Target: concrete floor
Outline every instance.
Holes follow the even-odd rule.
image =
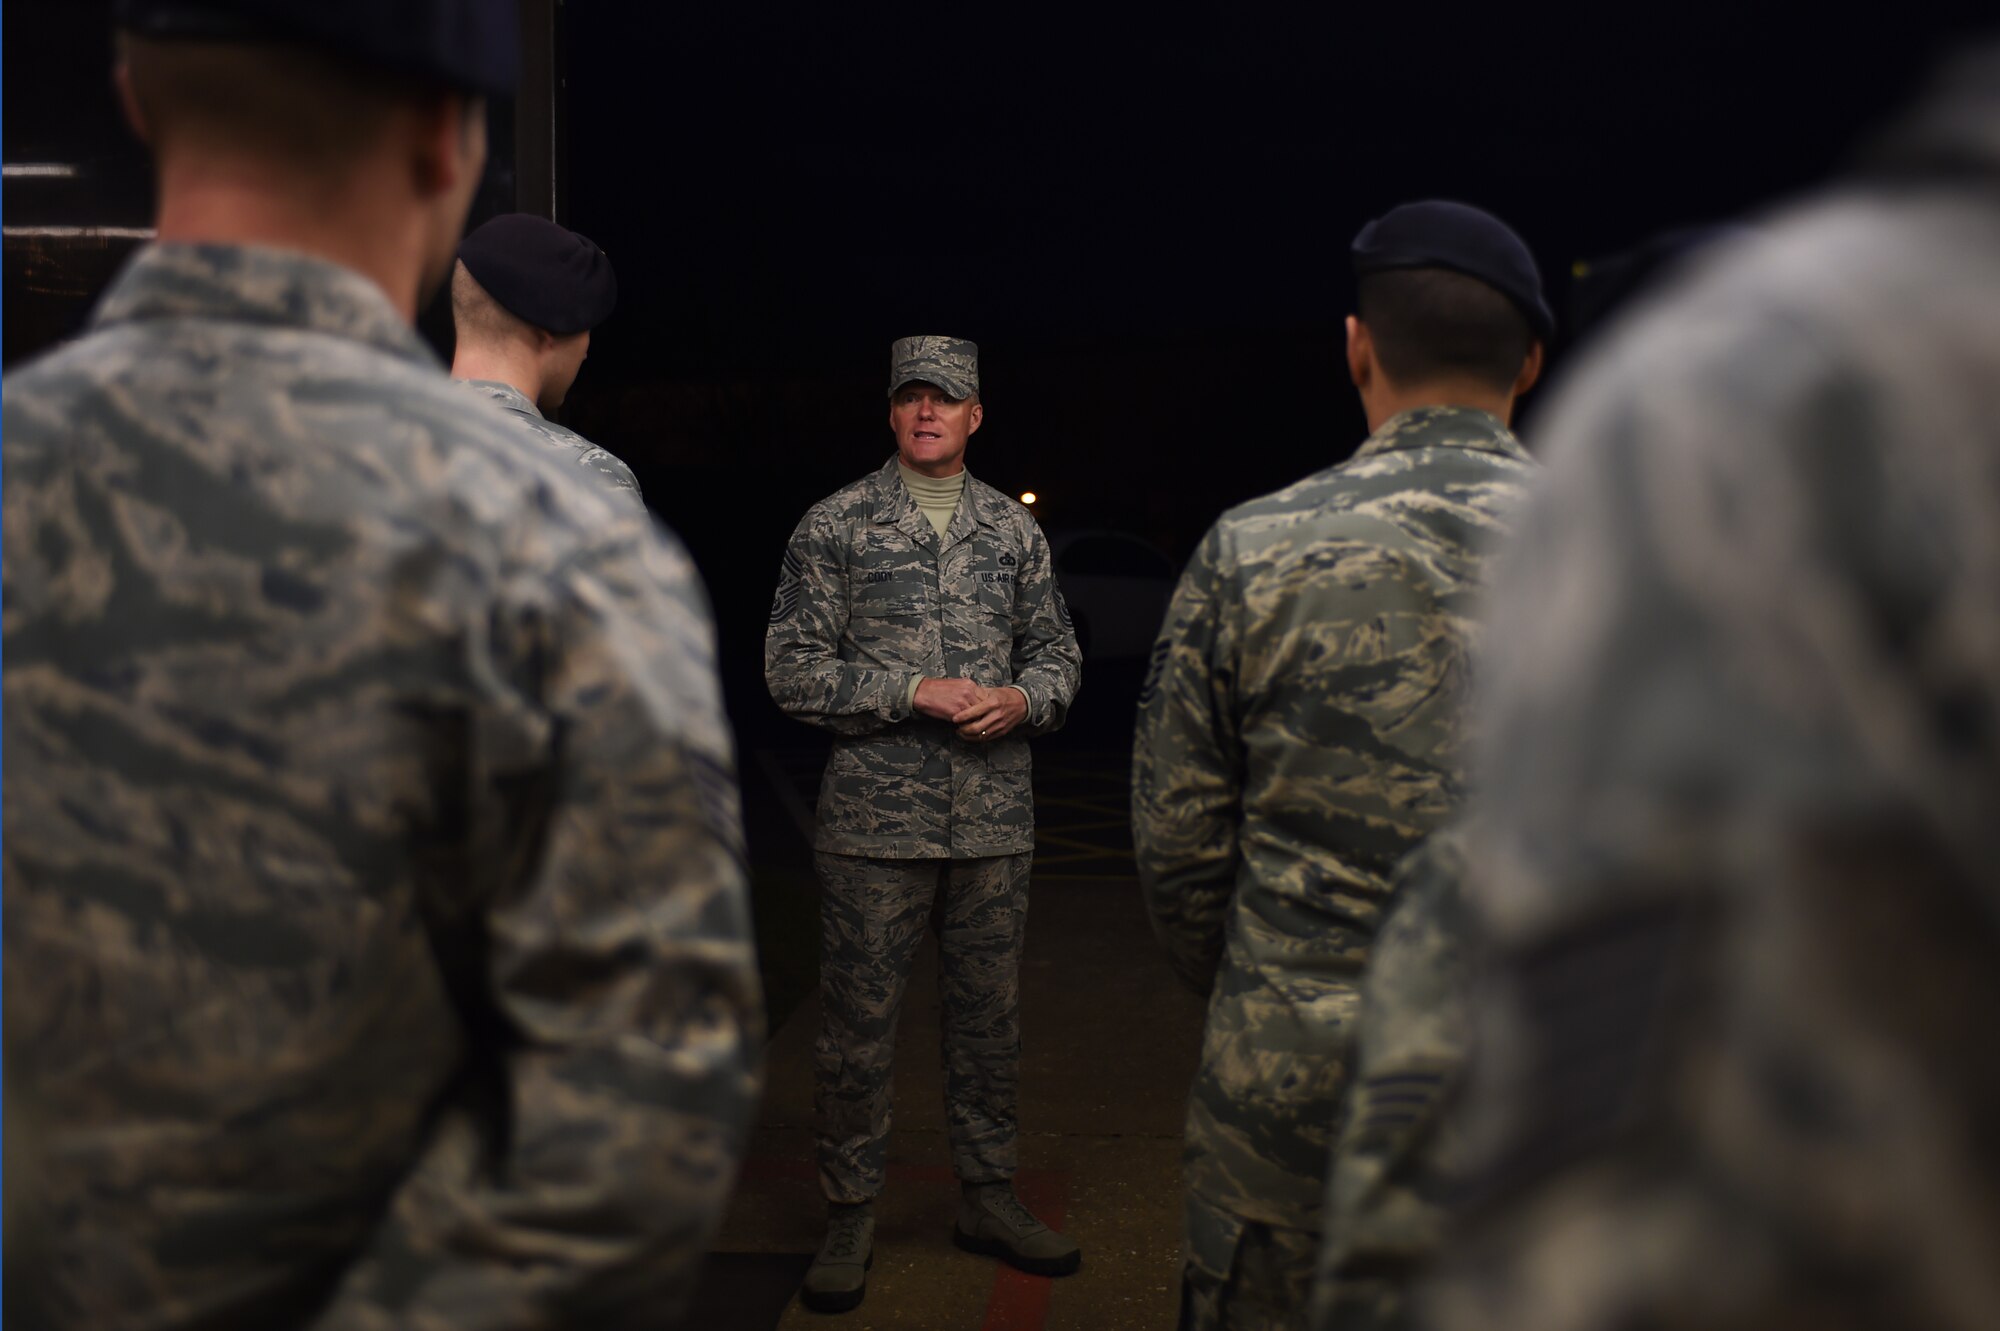
[[[1037,759],[1039,837],[1023,972],[1024,1036],[1020,1196],[1083,1245],[1083,1270],[1059,1280],[1031,1277],[955,1248],[950,1240],[957,1198],[944,1131],[934,944],[921,952],[899,1028],[889,1186],[877,1206],[876,1259],[862,1307],[836,1318],[814,1314],[792,1301],[776,1325],[784,1330],[840,1326],[862,1331],[1155,1331],[1175,1325],[1180,1258],[1179,1161],[1183,1106],[1197,1056],[1204,1004],[1171,975],[1150,933],[1130,870],[1123,755],[1056,754]],[[792,1015],[771,1041],[766,1102],[741,1185],[716,1247],[722,1253],[811,1254],[821,1238],[825,1212],[812,1165],[812,1043],[820,1019],[816,995]],[[764,1331],[765,1324],[702,1331]]]

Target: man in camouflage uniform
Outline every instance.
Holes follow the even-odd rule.
[[[4,406],[5,1013],[9,1055],[31,1076],[41,1142],[33,1208],[52,1323],[74,1328],[525,1328],[655,1326],[682,1302],[728,1193],[753,1111],[761,1033],[733,776],[704,599],[685,551],[568,466],[522,446],[504,417],[454,387],[410,323],[445,274],[485,152],[482,93],[511,86],[516,18],[511,4],[416,0],[397,8],[126,2],[119,74],[130,113],[159,160],[159,235],[115,281],[82,339],[8,378]]]
[[[1487,546],[1507,528],[1532,466],[1506,425],[1517,397],[1533,385],[1552,324],[1529,251],[1501,222],[1466,205],[1432,202],[1400,206],[1362,231],[1355,244],[1360,313],[1348,321],[1348,361],[1373,433],[1350,461],[1223,514],[1199,547],[1175,594],[1142,697],[1134,764],[1133,834],[1147,908],[1177,970],[1211,999],[1200,1069],[1190,1097],[1186,1142],[1187,1232],[1183,1327],[1290,1328],[1305,1318],[1314,1267],[1331,1131],[1348,1062],[1347,1035],[1358,1005],[1357,981],[1396,860],[1452,812],[1460,796],[1460,733],[1473,598],[1482,581]]]
[[[766,682],[782,710],[835,735],[821,787],[815,848],[822,888],[822,1032],[815,1047],[820,1180],[830,1204],[830,1231],[802,1291],[809,1306],[836,1312],[859,1304],[872,1241],[871,1201],[881,1189],[891,1106],[891,1062],[897,1017],[917,945],[935,911],[939,933],[948,1121],[955,1169],[965,1188],[955,1240],[1039,1274],[1068,1274],[1080,1265],[1078,1246],[1040,1224],[1015,1200],[1020,961],[1034,833],[1028,738],[1059,728],[1080,682],[1080,654],[1041,530],[1026,509],[964,471],[965,442],[982,421],[975,345],[948,337],[910,337],[891,348],[890,422],[899,450],[880,470],[811,507],[785,552],[766,644]]]
[[[1465,1130],[1474,1206],[1448,1244],[1428,1323],[1460,1328],[1923,1328],[1964,1331],[2000,1326],[2000,1082],[1992,1045],[2000,988],[2000,46],[1974,56],[1915,119],[1877,144],[1857,178],[1709,257],[1681,290],[1627,323],[1572,384],[1550,419],[1548,483],[1495,585],[1490,711],[1483,714],[1466,888],[1481,942]]]
[[[1319,1264],[1310,1325],[1317,1331],[1399,1331],[1411,1325],[1410,1285],[1440,1247],[1461,1149],[1455,1124],[1445,1112],[1461,1086],[1469,1039],[1465,992],[1471,942],[1462,894],[1463,850],[1458,828],[1436,831],[1402,862],[1361,982],[1360,1012],[1353,1034],[1353,1076],[1340,1117],[1340,1134],[1328,1176]]]
[[[533,214],[515,213],[492,218],[466,236],[459,248],[450,288],[456,339],[452,375],[488,398],[519,422],[527,439],[586,469],[622,499],[644,507],[637,479],[621,459],[544,415],[561,407],[588,353],[592,330],[612,313],[616,300],[616,282],[608,257],[587,238]]]
[[[1463,893],[1464,840],[1461,828],[1436,831],[1401,864],[1362,982],[1362,1005],[1353,1036],[1354,1072],[1339,1118],[1341,1128],[1328,1174],[1320,1256],[1310,1324],[1316,1331],[1401,1331],[1418,1323],[1414,1294],[1446,1240],[1451,1201],[1464,1190],[1462,1134],[1455,1113],[1470,1050],[1469,973],[1477,947]],[[1590,318],[1601,319],[1663,268],[1685,263],[1695,251],[1738,234],[1737,228],[1671,232],[1614,261],[1613,288],[1596,294]]]

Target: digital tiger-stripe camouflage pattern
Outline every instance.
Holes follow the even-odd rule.
[[[1450,1331],[1577,1331],[1611,1327],[1975,1331],[2000,1325],[2000,1085],[1993,1021],[2000,1008],[2000,45],[1969,59],[1911,122],[1877,139],[1863,172],[1721,249],[1606,344],[1550,406],[1548,482],[1495,580],[1490,681],[1466,851],[1466,894],[1480,941],[1463,1140],[1477,1201],[1445,1244],[1424,1324]]]
[[[1458,827],[1433,832],[1399,867],[1391,900],[1362,981],[1362,1002],[1354,1042],[1354,1075],[1340,1120],[1340,1134],[1328,1178],[1322,1242],[1310,1324],[1314,1331],[1400,1331],[1417,1325],[1411,1290],[1443,1243],[1450,1203],[1461,1182],[1460,1134],[1446,1110],[1461,1086],[1471,1036],[1466,996],[1473,943],[1463,897],[1463,842]]]
[[[762,1020],[748,922],[738,802],[705,599],[685,551],[567,462],[522,445],[514,424],[451,380],[377,287],[356,273],[292,253],[164,244],[141,251],[102,302],[88,336],[7,378],[4,399],[5,1020],[9,1054],[29,1073],[41,1147],[33,1208],[52,1323],[65,1327],[537,1328],[656,1325],[683,1301],[731,1186],[755,1103]]]
[[[1039,524],[1024,507],[970,476],[942,539],[902,485],[894,455],[880,470],[813,506],[798,525],[785,551],[766,641],[766,679],[772,698],[785,713],[836,735],[820,790],[815,848],[829,853],[887,858],[977,858],[1030,852],[1034,844],[1029,738],[1059,729],[1080,683],[1081,657]],[[1017,685],[1028,697],[1027,719],[1013,732],[989,743],[961,740],[950,724],[913,711],[911,683],[921,677],[969,679],[986,688]]]
[[[964,1182],[989,1182],[1012,1178],[1017,1164],[1020,979],[1032,854],[975,859],[881,859],[817,853],[814,860],[822,888],[822,1028],[814,1044],[816,1143],[822,1189],[832,1202],[868,1202],[882,1191],[892,1114],[892,1071],[899,1017],[918,946],[934,930],[939,944],[938,1000],[945,1070],[946,1127],[955,1175]]]
[[[1396,861],[1453,812],[1461,797],[1463,718],[1475,611],[1490,546],[1509,528],[1534,466],[1497,417],[1474,409],[1426,406],[1386,421],[1349,461],[1225,513],[1203,540],[1176,592],[1142,702],[1134,762],[1133,827],[1145,901],[1173,964],[1195,986],[1212,990],[1202,1058],[1187,1115],[1186,1187],[1209,1207],[1269,1225],[1315,1230],[1358,997],[1357,982]]]

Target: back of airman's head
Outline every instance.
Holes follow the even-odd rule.
[[[511,213],[491,218],[466,235],[458,247],[452,289],[454,318],[461,336],[509,337],[521,330],[541,330],[559,339],[589,332],[611,315],[618,299],[615,273],[606,253],[587,237],[532,213]]]
[[[119,34],[119,63],[139,128],[157,153],[194,145],[309,171],[336,171],[363,153],[400,104],[451,94],[472,101],[510,93],[518,70],[518,31],[514,0],[137,0],[118,0],[112,17]]]
[[[1431,201],[1401,205],[1364,227],[1353,242],[1352,255],[1357,281],[1357,315],[1366,328],[1383,374],[1405,389],[1440,380],[1470,380],[1502,391],[1515,383],[1536,347],[1551,342],[1555,328],[1532,254],[1517,234],[1492,215],[1463,203]]]

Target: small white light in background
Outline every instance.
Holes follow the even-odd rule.
[[[75,166],[67,164],[25,163],[10,163],[0,166],[0,176],[7,178],[74,178],[78,173]]]
[[[1025,505],[1030,506],[1034,505],[1037,501],[1038,497],[1036,493],[1032,491],[1022,492],[1020,498],[1020,502]]]

